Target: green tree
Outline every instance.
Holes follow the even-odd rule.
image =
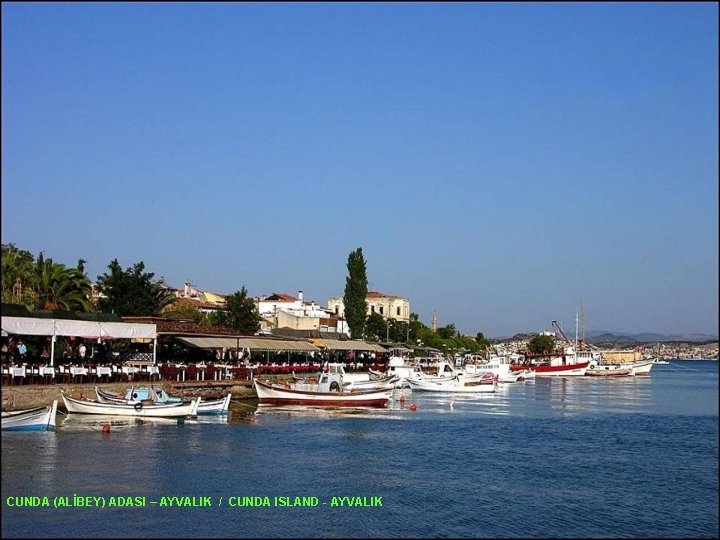
[[[555,347],[555,337],[548,335],[536,335],[531,338],[528,344],[528,349],[533,353],[538,354],[543,353],[546,351],[552,351]]]
[[[345,287],[343,300],[345,312],[345,317],[352,337],[356,339],[363,337],[365,329],[366,317],[367,309],[366,300],[368,289],[368,284],[365,259],[362,252],[362,248],[358,248],[349,254],[347,264],[348,274]]]
[[[256,305],[253,299],[248,297],[247,291],[244,286],[240,290],[226,297],[226,310],[212,313],[208,316],[208,322],[214,325],[225,326],[253,333],[257,332],[260,328],[260,323],[261,319]]]
[[[487,349],[490,345],[490,340],[487,339],[482,332],[478,332],[476,336],[475,341],[480,347],[482,350]]]
[[[438,328],[437,332],[440,337],[444,339],[450,339],[455,337],[459,334],[454,324],[448,324],[447,326]]]
[[[34,266],[31,282],[31,286],[33,293],[33,302],[37,308],[48,310],[62,310],[86,312],[95,311],[90,299],[92,290],[90,281],[84,273],[78,268],[68,268],[59,263],[54,263],[52,259],[45,259],[41,251]]]
[[[98,284],[105,297],[99,299],[98,306],[102,311],[114,313],[121,316],[151,316],[158,315],[175,300],[175,293],[166,287],[162,281],[153,280],[155,273],[145,272],[145,266],[142,261],[124,270],[115,258],[108,266],[110,272],[98,277]]]
[[[202,324],[207,319],[207,315],[194,306],[186,303],[178,304],[180,303],[173,303],[163,312],[163,316],[177,320],[188,320],[198,324]]]
[[[29,309],[63,310],[87,312],[95,310],[90,300],[91,292],[91,283],[81,268],[72,268],[45,258],[42,252],[38,255],[37,261],[29,252],[17,248],[12,244],[2,245],[2,301],[23,304]]]
[[[8,244],[2,244],[1,263],[1,276],[2,298],[2,302],[23,304],[29,307],[28,303],[32,295],[31,285],[34,268],[34,257],[30,252],[18,249],[12,242]],[[16,291],[16,286],[20,287]]]
[[[386,321],[379,313],[374,312],[367,316],[365,324],[365,329],[364,331],[366,340],[377,341],[384,341],[386,334]]]

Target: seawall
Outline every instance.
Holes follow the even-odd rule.
[[[61,395],[61,391],[72,397],[81,398],[96,399],[95,387],[101,388],[106,391],[117,394],[123,392],[132,385],[139,386],[147,386],[151,385],[156,388],[161,388],[170,395],[192,398],[200,396],[209,399],[219,398],[231,393],[234,400],[255,399],[257,396],[251,381],[228,381],[184,382],[165,381],[153,382],[141,381],[139,382],[120,382],[100,384],[95,383],[83,384],[46,384],[2,385],[2,410],[12,410],[32,408],[51,405],[53,401],[57,399],[59,408],[65,410]]]

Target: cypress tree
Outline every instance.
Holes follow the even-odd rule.
[[[347,265],[348,271],[343,299],[345,311],[345,316],[351,335],[355,340],[363,337],[365,327],[367,308],[366,303],[367,289],[368,285],[365,260],[362,252],[362,248],[358,248],[349,254]]]

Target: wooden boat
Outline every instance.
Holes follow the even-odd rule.
[[[497,379],[491,372],[486,372],[478,377],[476,376],[467,377],[461,374],[449,379],[445,378],[406,379],[412,390],[439,392],[468,393],[491,393],[497,391]]]
[[[567,346],[560,352],[550,352],[539,359],[530,359],[526,358],[525,362],[511,365],[511,371],[518,371],[529,370],[533,372],[536,377],[556,377],[579,376],[585,375],[589,366],[590,366],[593,352],[589,351],[582,351],[576,352],[573,346]]]
[[[51,406],[14,411],[2,412],[2,430],[13,431],[51,431],[55,430],[56,424],[56,415],[58,402],[56,399]]]
[[[630,369],[617,364],[597,364],[591,363],[585,374],[587,376],[630,376]]]
[[[127,403],[104,403],[97,401],[73,399],[61,392],[62,398],[69,413],[146,417],[171,417],[196,416],[201,398],[188,402],[161,404],[155,404],[149,399],[146,403],[138,402],[133,404]]]
[[[286,404],[328,406],[371,406],[382,407],[386,405],[393,392],[393,385],[387,385],[382,388],[363,390],[350,389],[344,384],[343,373],[339,371],[332,371],[321,374],[317,383],[309,383],[273,384],[255,379],[254,384],[260,404]]]
[[[157,389],[150,387],[132,387],[127,390],[124,395],[115,395],[95,387],[95,390],[98,401],[102,403],[118,403],[133,404],[147,400],[152,400],[154,404],[189,403],[190,401],[179,397],[171,396],[161,389]],[[228,411],[232,393],[228,393],[225,397],[218,399],[201,401],[197,411],[197,415],[216,414],[222,414]]]

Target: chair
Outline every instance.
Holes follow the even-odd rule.
[[[186,375],[185,373],[186,379],[184,380],[199,380],[199,373],[197,368],[195,364],[190,364],[187,368]]]
[[[28,366],[27,371],[27,376],[30,384],[35,384],[40,382],[41,380],[40,370],[40,366],[35,364]]]
[[[208,364],[206,367],[205,372],[205,379],[208,380],[216,380],[216,373],[218,372],[218,368],[212,364]]]

